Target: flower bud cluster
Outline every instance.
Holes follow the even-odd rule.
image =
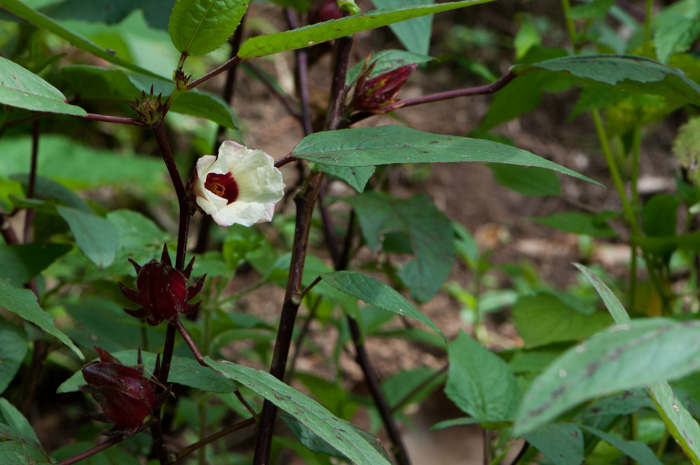
[[[351,111],[358,111],[376,113],[386,113],[385,107],[398,101],[397,95],[403,86],[417,67],[417,64],[410,64],[396,68],[373,77],[370,77],[376,63],[376,61],[370,65],[365,64],[357,80],[352,101],[350,105]]]

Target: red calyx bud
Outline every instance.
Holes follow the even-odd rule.
[[[336,0],[316,0],[310,10],[308,18],[309,24],[314,24],[327,21],[341,18],[343,15],[343,11],[339,8]]]
[[[187,286],[194,260],[193,258],[183,273],[173,268],[165,245],[160,262],[154,259],[141,267],[131,259],[130,261],[137,271],[136,290],[128,288],[120,282],[118,283],[126,298],[142,306],[135,310],[123,309],[129,314],[138,318],[146,317],[146,322],[154,326],[159,324],[164,320],[170,321],[179,314],[187,314],[192,313],[198,309],[201,302],[191,304],[187,303],[201,290],[206,275],[197,280],[192,286]]]
[[[394,103],[399,100],[395,97],[417,67],[417,64],[406,65],[370,78],[369,77],[376,63],[364,67],[359,76],[356,84],[353,99],[350,105],[351,109],[357,111],[363,111],[375,113],[385,113],[384,107]]]
[[[110,433],[134,434],[144,423],[152,413],[162,402],[163,396],[155,393],[156,385],[149,379],[144,376],[142,367],[132,367],[124,365],[117,359],[99,347],[95,347],[101,361],[97,362],[92,362],[83,367],[82,372],[88,386],[82,386],[81,390],[89,393],[100,404],[105,416],[105,420],[115,424]]]

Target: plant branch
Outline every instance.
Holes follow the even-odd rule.
[[[453,99],[458,97],[482,95],[494,93],[501,89],[518,76],[511,70],[491,84],[480,86],[437,93],[411,99],[401,100],[382,108],[382,113],[387,113],[402,108],[449,99]],[[376,115],[373,113],[363,112],[352,115],[350,119],[350,125],[367,118]]]
[[[36,179],[37,173],[38,154],[40,134],[40,125],[38,120],[34,120],[32,124],[32,140],[31,157],[29,178],[27,192],[27,198],[32,199],[35,194]],[[35,210],[28,209],[26,212],[23,235],[23,242],[26,243],[30,240],[31,229],[35,215]]]
[[[240,58],[236,55],[220,66],[198,79],[187,85],[186,89],[184,90],[188,91],[193,89],[214,77],[222,73],[232,67],[237,66],[241,62]]]
[[[69,115],[81,119],[85,119],[95,121],[101,121],[105,122],[123,124],[137,126],[142,127],[146,127],[146,124],[138,120],[131,118],[105,115],[97,114],[92,114],[88,113],[87,115]]]
[[[173,462],[177,462],[186,456],[194,452],[202,447],[241,429],[251,426],[255,424],[255,417],[253,417],[242,421],[223,429],[220,431],[182,449],[176,453]]]
[[[308,51],[305,49],[297,49],[295,52],[296,64],[295,71],[297,92],[301,101],[301,110],[300,121],[305,135],[310,135],[313,131],[311,117],[308,79]],[[297,29],[299,26],[295,10],[291,8],[286,8],[285,12],[290,29]]]
[[[93,455],[117,444],[127,438],[123,435],[117,435],[102,443],[95,446],[94,447],[76,455],[56,463],[55,465],[71,465],[75,463],[79,462]]]

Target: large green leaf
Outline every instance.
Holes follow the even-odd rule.
[[[593,83],[613,86],[619,90],[638,93],[645,93],[659,95],[693,104],[700,105],[700,86],[690,79],[680,70],[647,58],[636,56],[597,55],[593,56],[578,56],[558,58],[528,65],[519,65],[512,70],[519,75],[541,70],[568,75],[585,84]]]
[[[113,186],[124,189],[143,188],[147,193],[162,192],[167,185],[166,171],[162,161],[152,157],[140,156],[125,150],[118,153],[111,149],[86,146],[77,140],[59,134],[42,134],[37,163],[37,171],[40,175],[58,181],[63,185],[55,184],[50,191],[53,195],[59,190],[65,190],[71,194],[62,193],[62,200],[67,204],[86,211],[90,209],[71,189]],[[31,151],[32,141],[29,135],[18,137],[5,137],[0,140],[0,152],[2,156],[0,163],[0,171],[12,175],[28,172],[27,154]],[[42,189],[40,196],[47,197],[46,189]],[[66,154],[70,154],[70,163],[66,163]]]
[[[586,315],[578,312],[555,296],[547,293],[537,293],[539,294],[520,297],[512,308],[512,314],[519,333],[528,348],[546,345],[557,342],[576,341],[581,340],[594,334],[611,325],[613,322],[609,315],[603,312],[598,312],[591,315]]]
[[[462,411],[477,419],[487,422],[495,422],[511,420],[516,411],[521,392],[515,377],[506,363],[496,355],[471,338],[461,330],[459,335],[448,347],[449,369],[445,393]]]
[[[525,437],[526,441],[543,453],[555,465],[581,465],[585,459],[583,435],[579,426],[569,423],[554,423],[545,425],[531,432]]]
[[[226,361],[217,361],[206,356],[205,361],[213,368],[228,378],[232,379],[252,390],[291,415],[325,441],[355,463],[361,465],[369,465],[390,464],[387,460],[353,428],[345,427],[345,423],[334,416],[315,401],[275,378],[267,372],[234,364]]]
[[[429,50],[432,27],[432,15],[417,18],[407,21],[391,24],[390,28],[409,52],[426,55]],[[371,0],[374,6],[381,9],[386,8],[404,7],[418,5],[423,5],[431,3],[424,0]]]
[[[667,381],[659,381],[648,387],[652,398],[661,417],[670,432],[687,455],[695,465],[700,464],[700,426],[676,396]],[[577,264],[575,266],[579,269],[594,287],[601,297],[617,324],[628,324],[630,320],[629,316],[619,300],[604,282],[583,265]]]
[[[21,286],[31,279],[35,277],[57,259],[64,255],[73,248],[68,244],[46,243],[26,243],[28,244],[0,245],[0,263],[2,263],[2,267],[0,267],[0,279],[5,279],[15,286]]]
[[[369,192],[364,194],[343,199],[355,209],[365,239],[368,245],[374,252],[378,251],[386,235],[397,233],[405,234],[410,246],[408,252],[413,252],[415,259],[404,263],[398,274],[401,279],[411,290],[411,297],[418,301],[424,302],[430,300],[440,288],[451,271],[455,256],[453,237],[450,223],[446,216],[424,195],[408,199],[398,199],[383,193]]]
[[[306,137],[294,148],[292,154],[296,157],[333,166],[370,166],[377,165],[446,162],[475,162],[500,163],[545,168],[598,184],[597,182],[566,168],[524,150],[487,140],[432,134],[400,126],[385,126],[378,127],[319,132]]]
[[[65,334],[54,326],[54,319],[38,305],[37,298],[31,290],[16,288],[3,279],[0,279],[0,307],[4,308],[8,311],[15,313],[24,319],[35,324],[44,331],[54,336],[74,351],[82,361],[83,357],[81,352]]]
[[[366,274],[347,271],[339,271],[322,274],[323,281],[338,290],[384,310],[414,319],[429,327],[445,338],[441,330],[428,318],[396,291],[384,283]]]
[[[316,24],[285,32],[259,36],[254,37],[244,42],[238,54],[241,59],[248,59],[290,50],[306,47],[363,31],[388,25],[394,23],[440,12],[488,2],[489,0],[468,0],[464,1],[414,7],[403,7],[374,11]]]
[[[150,26],[159,29],[167,29],[170,14],[175,0],[120,0],[116,2],[112,0],[92,0],[88,2],[81,0],[66,0],[42,9],[42,12],[53,18],[60,19],[75,19],[90,22],[97,22],[109,24],[115,24],[121,22],[135,10],[139,9],[143,11],[143,15]]]
[[[6,58],[0,57],[0,104],[21,108],[33,111],[75,115],[86,115],[86,111],[77,106],[68,104],[64,95],[57,89],[40,77]]]
[[[3,319],[0,319],[0,340],[3,344],[0,344],[0,360],[3,360],[0,364],[0,393],[4,392],[7,387],[14,378],[23,361],[28,349],[28,339],[26,333],[15,325],[10,323]]]
[[[177,0],[173,8],[168,29],[173,43],[177,50],[188,55],[203,55],[215,50],[227,40],[238,26],[248,6],[248,0]]]
[[[110,53],[84,37],[71,31],[49,17],[31,8],[19,0],[0,0],[0,6],[37,27],[53,33],[80,48],[109,62],[131,70],[152,76],[157,76],[157,75],[123,59]]]
[[[533,381],[521,404],[514,427],[514,435],[526,434],[574,406],[589,399],[627,389],[631,389],[671,379],[679,378],[698,369],[698,356],[700,352],[700,322],[696,321],[679,323],[665,318],[649,318],[615,326],[566,351]]]
[[[499,164],[493,164],[489,166],[494,176],[494,179],[500,184],[525,195],[536,196],[561,195],[561,185],[557,176],[551,171],[539,168],[527,168],[515,165]]]
[[[56,209],[59,214],[68,224],[74,236],[77,245],[88,258],[99,267],[106,267],[112,264],[115,258],[117,247],[117,233],[113,225],[106,219],[84,211],[69,207],[57,206]]]
[[[47,453],[43,450],[32,427],[23,415],[11,404],[5,398],[0,398],[0,462],[4,465],[47,465],[51,462]]]
[[[61,69],[62,75],[75,94],[79,95],[81,100],[92,99],[115,99],[133,102],[135,97],[141,98],[141,92],[149,93],[152,86],[155,95],[161,94],[165,96],[170,95],[174,88],[174,82],[136,73],[128,73],[121,70],[113,70],[84,65],[71,65]],[[172,111],[208,119],[220,125],[231,128],[235,128],[233,114],[229,105],[219,97],[206,91],[194,90],[180,95],[171,107]]]
[[[700,24],[696,15],[687,15],[670,8],[660,13],[656,20],[656,25],[654,33],[654,44],[658,61],[663,63],[667,63],[673,54],[687,51],[695,41],[700,33]]]

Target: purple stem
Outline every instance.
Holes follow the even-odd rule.
[[[56,463],[55,465],[71,465],[91,456],[108,448],[117,444],[127,438],[123,435],[119,435],[113,437],[106,441],[96,446],[72,457],[66,459]]]
[[[518,76],[511,70],[494,82],[487,85],[444,92],[429,95],[405,100],[400,100],[382,108],[382,113],[387,113],[398,109],[416,105],[428,103],[465,96],[471,96],[489,94],[494,93],[504,87]],[[350,122],[353,124],[374,115],[373,113],[364,112],[353,115]]]
[[[202,77],[189,84],[186,88],[187,91],[191,90],[212,78],[220,74],[241,62],[240,58],[237,55],[232,58],[217,68],[208,73]]]
[[[249,418],[226,428],[212,435],[205,438],[182,449],[176,454],[176,462],[177,462],[186,456],[194,452],[200,448],[217,440],[226,436],[227,435],[242,429],[255,424],[255,418]]]
[[[92,114],[88,113],[87,115],[69,115],[76,117],[76,118],[114,123],[131,125],[143,127],[146,127],[146,124],[138,120],[130,118],[104,115],[96,114]]]

